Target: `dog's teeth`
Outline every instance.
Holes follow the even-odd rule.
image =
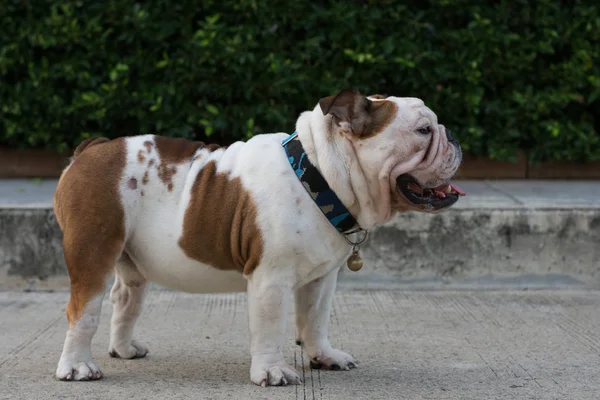
[[[448,194],[451,193],[452,193],[452,186],[450,185],[448,185],[444,192]]]

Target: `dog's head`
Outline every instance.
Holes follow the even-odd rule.
[[[438,212],[446,209],[455,203],[460,195],[465,195],[457,188],[449,183],[450,178],[455,174],[461,162],[462,156],[460,145],[449,130],[439,124],[435,113],[425,106],[422,100],[415,98],[386,97],[378,95],[366,97],[354,89],[345,89],[337,94],[321,99],[319,104],[327,125],[328,135],[341,135],[350,142],[361,170],[369,177],[371,190],[376,190],[389,199],[390,211],[409,211]]]

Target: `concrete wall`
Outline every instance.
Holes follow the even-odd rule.
[[[54,276],[66,275],[67,273],[62,251],[62,234],[55,219],[53,211],[49,209],[39,209],[0,209],[0,277],[11,276],[19,276],[31,278],[45,279]]]
[[[364,250],[365,267],[355,277],[349,270],[343,274],[350,279],[413,281],[435,277],[442,281],[466,280],[483,277],[536,276],[567,276],[582,282],[600,282],[600,209],[565,210],[508,209],[504,210],[482,209],[459,209],[436,215],[429,215],[414,213],[402,215],[385,225],[373,231]]]
[[[343,267],[340,282],[361,285],[381,283],[457,282],[489,277],[534,276],[567,277],[574,282],[596,285],[600,284],[600,209],[551,210],[521,209],[458,209],[435,215],[414,213],[399,215],[393,221],[371,232],[369,240],[362,250],[365,266],[356,274]],[[61,235],[52,211],[48,209],[0,209],[0,286],[5,285],[59,282],[59,286],[65,286],[67,273],[62,252]]]

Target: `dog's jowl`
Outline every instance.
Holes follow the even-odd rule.
[[[370,229],[389,220],[397,211],[441,212],[455,203],[462,191],[448,182],[462,161],[459,143],[419,99],[377,96],[367,98],[355,90],[347,89],[319,101],[313,110],[302,113],[296,121],[294,134],[280,133],[260,135],[224,148],[186,140],[147,135],[108,140],[103,138],[90,139],[80,144],[60,179],[54,200],[54,210],[64,235],[64,253],[71,282],[71,296],[67,306],[68,330],[55,376],[63,380],[91,380],[103,377],[91,354],[91,341],[96,331],[107,281],[116,276],[109,296],[113,304],[109,351],[110,356],[131,359],[145,356],[149,349],[133,338],[134,324],[142,309],[147,283],[152,281],[178,291],[200,292],[233,282],[248,289],[250,331],[251,381],[262,386],[300,383],[298,373],[286,361],[283,354],[287,308],[295,300],[297,340],[309,356],[313,367],[342,371],[357,367],[351,355],[333,348],[328,341],[328,324],[338,271],[352,253],[357,258],[359,245],[353,246]]]

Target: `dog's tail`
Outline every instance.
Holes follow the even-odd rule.
[[[71,161],[75,159],[81,155],[86,149],[92,146],[109,141],[109,139],[104,137],[93,137],[85,140],[78,145],[74,151],[74,153],[71,159]]]

